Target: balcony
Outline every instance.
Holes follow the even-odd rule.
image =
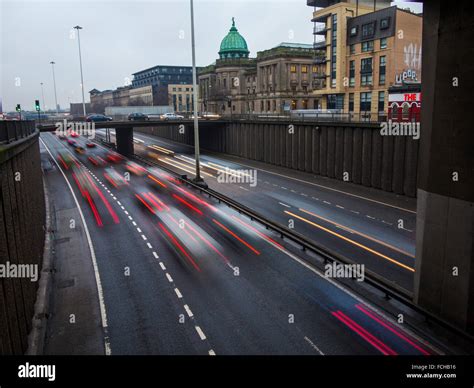
[[[327,62],[329,60],[324,56],[317,56],[319,57],[315,57],[313,61],[316,64],[323,64]]]
[[[316,35],[324,35],[325,37],[326,33],[331,29],[325,25],[321,25],[323,26],[314,26],[313,30],[313,34]]]
[[[318,42],[314,42],[313,44],[313,48],[316,50],[326,49],[326,48],[328,45],[329,44],[325,41],[322,41]]]

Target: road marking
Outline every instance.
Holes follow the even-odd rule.
[[[141,237],[144,238],[142,239],[146,241],[147,239],[147,237],[146,236],[142,234]]]
[[[291,206],[281,202],[279,202],[279,204],[285,207],[290,208],[291,208]]]
[[[327,201],[323,200],[323,203],[330,205],[331,205],[331,203]]]
[[[411,272],[415,272],[414,268],[404,264],[383,254],[355,241],[348,238],[342,235],[313,222],[288,211],[283,211],[286,213],[301,220],[322,230],[333,235],[362,249],[380,257],[386,260]]]
[[[341,209],[345,209],[343,206],[337,205],[336,206],[336,207]]]
[[[117,201],[117,203],[120,207],[122,205],[120,201]]]
[[[170,273],[166,273],[166,276],[168,280],[170,283],[174,281],[173,280],[171,276],[168,274]]]
[[[360,213],[358,211],[350,210],[352,212],[359,215]]]
[[[162,263],[164,262],[161,262],[159,263],[161,268],[163,269],[161,270],[166,270],[166,268],[164,264]]]
[[[108,327],[107,316],[102,285],[99,271],[94,248],[93,247],[91,236],[80,205],[74,192],[64,172],[59,165],[47,146],[44,141],[40,137],[40,140],[47,151],[58,168],[66,182],[67,185],[72,195],[80,215],[81,221],[83,223],[84,229],[88,243],[93,266],[98,294],[102,326],[104,330],[104,339],[105,355],[111,355],[111,348],[108,336]]]
[[[157,260],[159,257],[159,256],[154,250],[153,255]]]
[[[366,215],[367,218],[371,219],[375,219],[376,218],[369,215]]]
[[[133,220],[133,219],[130,215],[128,216],[129,220]]]
[[[152,245],[148,242],[147,244],[148,248],[153,249]]]
[[[198,334],[201,339],[201,340],[205,340],[206,338],[205,334],[204,333],[200,327],[199,326],[195,326],[195,328]]]
[[[191,318],[193,317],[193,313],[192,312],[187,304],[186,305],[185,303],[184,308],[189,317]]]
[[[138,232],[139,233],[143,232],[142,231],[139,227],[136,228]]]
[[[308,197],[308,195],[304,193],[301,193],[301,196]]]
[[[129,214],[128,211],[125,210],[124,212],[127,216]]]
[[[324,354],[319,348],[316,344],[312,343],[314,342],[306,336],[304,338],[310,345],[312,347],[321,355],[325,355]]]
[[[384,223],[391,226],[394,224],[389,222],[388,222],[384,220],[382,220],[382,223]]]
[[[319,201],[319,198],[315,197],[310,197],[313,199]]]
[[[135,221],[132,221],[132,223],[134,226],[138,226],[137,225]]]
[[[212,349],[210,350],[208,351],[210,352],[208,352],[210,356],[215,356],[216,354]]]
[[[239,186],[239,188],[245,190],[245,191],[249,191],[249,190],[241,186]]]
[[[182,295],[178,288],[174,288],[174,290],[178,298],[181,299],[182,297]]]
[[[281,189],[285,190],[289,190],[285,187],[281,186]]]

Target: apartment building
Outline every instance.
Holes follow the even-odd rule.
[[[193,111],[193,84],[168,84],[168,105],[173,106],[174,112],[185,113],[189,113]]]

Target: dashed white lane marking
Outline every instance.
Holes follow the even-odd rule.
[[[391,226],[394,224],[389,222],[388,222],[384,220],[382,220],[382,223],[384,223]]]
[[[127,216],[129,214],[128,211],[125,210],[124,212]]]
[[[142,236],[141,234],[142,239],[146,241],[147,239],[147,237],[146,236],[142,234]]]
[[[117,201],[117,203],[119,206],[123,206],[122,205],[120,201]]]
[[[153,249],[152,245],[148,242],[147,245],[149,249]]]
[[[367,218],[371,219],[375,219],[376,218],[369,215],[366,215]]]
[[[291,208],[291,206],[281,202],[279,202],[279,204],[285,207],[290,208]]]
[[[323,200],[323,203],[330,205],[331,205],[331,203],[327,201]]]
[[[276,184],[272,184],[272,186],[277,187],[279,186]],[[266,183],[268,183],[267,181]]]
[[[199,326],[195,326],[195,328],[198,333],[198,334],[201,339],[201,340],[205,340],[206,338],[206,337],[204,333],[200,327]]]
[[[185,303],[184,308],[189,317],[191,318],[193,317],[193,313],[192,312],[187,304],[186,305]]]
[[[302,193],[299,195],[306,197],[308,197],[308,195],[304,193]]]
[[[181,299],[182,297],[182,295],[179,289],[177,288],[174,289],[174,290],[178,298]]]
[[[358,211],[350,210],[351,212],[356,214],[360,214]]]
[[[134,226],[138,226],[137,225],[135,221],[132,221],[132,223]]]
[[[130,216],[128,216],[129,220],[133,221],[132,220],[134,219]]]
[[[246,191],[250,191],[249,190],[241,186],[238,187],[241,189]]]
[[[124,206],[120,206],[122,210],[125,210]]]
[[[313,199],[319,201],[319,198],[315,197],[310,197]]]
[[[209,350],[209,354],[210,356],[214,356],[217,354],[212,350],[213,349]]]
[[[168,280],[170,283],[174,281],[173,280],[171,276],[168,274],[170,273],[166,273],[166,276]]]
[[[164,270],[165,272],[166,269],[165,264],[164,266],[163,262],[160,262],[159,264],[163,271]]]
[[[153,256],[157,259],[159,258],[159,255],[155,252],[153,252]]]
[[[285,190],[289,190],[285,187],[281,186],[281,189]]]
[[[292,189],[293,190],[289,190],[293,193],[298,193],[296,191]]]
[[[138,232],[139,233],[143,232],[142,231],[139,227],[136,228]]]
[[[346,209],[342,206],[338,205],[335,206],[341,209]]]

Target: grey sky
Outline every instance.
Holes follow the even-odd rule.
[[[191,65],[189,0],[149,0],[145,1],[117,0],[93,1],[65,0],[59,1],[23,0],[0,0],[1,83],[0,88],[4,111],[14,110],[16,104],[21,102],[23,109],[32,110],[35,99],[42,99],[40,82],[44,82],[45,104],[47,108],[54,108],[54,93],[50,61],[54,59],[59,104],[63,107],[68,106],[69,102],[81,102],[81,96],[77,41],[70,36],[72,27],[78,24],[84,28],[81,32],[81,42],[86,100],[89,101],[88,91],[94,88],[101,90],[123,86],[132,73],[158,64]],[[306,6],[306,0],[195,0],[196,43],[198,67],[212,63],[218,56],[219,44],[230,28],[232,15],[236,20],[236,26],[247,41],[252,57],[258,51],[270,48],[284,41],[306,43],[313,42],[311,17],[313,8]]]

